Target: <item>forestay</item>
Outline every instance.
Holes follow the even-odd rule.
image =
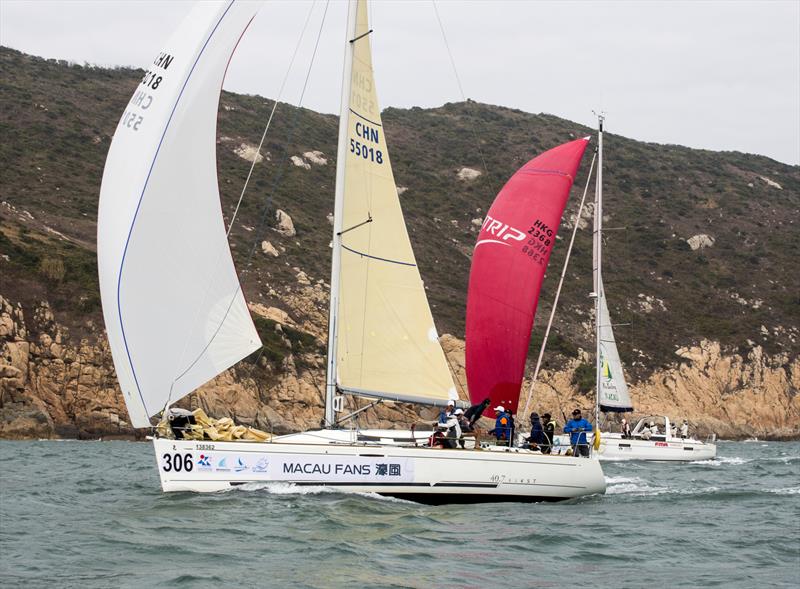
[[[338,305],[334,311],[337,382],[340,390],[354,394],[414,402],[440,404],[457,396],[433,320],[405,224],[391,167],[373,74],[368,17],[366,2],[359,1],[354,8],[357,12],[352,57],[351,91],[346,123],[347,127],[343,201],[341,205],[340,234],[334,238],[334,247],[339,247],[340,263]]]
[[[147,70],[119,122],[110,148],[103,177],[98,217],[98,265],[105,323],[118,377],[133,427],[148,427],[151,417],[261,346],[242,294],[227,241],[217,183],[216,158],[216,120],[220,90],[232,52],[260,5],[250,2],[200,3],[195,7]]]

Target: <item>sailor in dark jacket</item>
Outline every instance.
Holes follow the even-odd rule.
[[[530,436],[528,440],[532,449],[540,447],[544,442],[544,434],[541,421],[538,413],[534,412],[530,415],[531,429]]]
[[[556,424],[555,420],[552,419],[549,413],[542,414],[543,431],[544,441],[541,447],[542,453],[547,454],[551,452]]]
[[[487,397],[483,402],[470,406],[464,413],[464,418],[469,421],[470,427],[474,427],[475,423],[479,420],[483,413],[486,408],[491,404],[491,400]]]

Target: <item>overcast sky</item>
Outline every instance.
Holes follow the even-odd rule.
[[[532,113],[546,112],[593,126],[593,108],[607,111],[607,130],[641,140],[762,154],[786,163],[800,164],[800,0],[765,2],[582,2],[499,2],[438,0],[437,6],[466,96],[479,101],[513,107]],[[32,54],[103,65],[147,66],[191,6],[190,2],[138,1],[101,2],[0,0],[0,43]],[[373,47],[379,98],[383,107],[435,106],[462,99],[431,1],[376,1],[372,5]],[[237,51],[226,81],[226,90],[275,97],[312,3],[267,1]],[[331,0],[304,105],[323,112],[337,113],[346,4]],[[296,104],[326,4],[318,0],[284,99]]]

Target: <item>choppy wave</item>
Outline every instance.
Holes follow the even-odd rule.
[[[277,482],[251,482],[234,487],[230,490],[247,492],[260,491],[264,491],[270,494],[277,495],[306,495],[335,494],[339,492],[334,488],[322,486],[310,485],[296,485],[291,483]]]
[[[719,457],[703,460],[691,461],[690,464],[697,464],[717,466],[726,465],[742,465],[751,462],[753,459],[746,459],[739,457]]]
[[[652,485],[640,480],[632,480],[634,481],[614,485],[607,487],[606,494],[611,495],[655,496],[666,495],[703,495],[716,493],[720,490],[719,487],[713,486],[682,488],[675,488],[664,486],[658,486]]]
[[[253,482],[237,486],[223,492],[238,491],[248,492],[259,491],[263,491],[272,495],[296,495],[300,496],[309,495],[319,495],[323,494],[349,496],[357,496],[381,501],[392,502],[405,503],[413,505],[418,505],[416,503],[398,498],[384,496],[376,493],[370,492],[347,493],[333,487],[329,487],[321,485],[298,485],[290,483],[276,482]]]
[[[642,480],[637,477],[629,477],[619,476],[621,477],[606,476],[605,479],[607,485],[626,483],[640,482]]]
[[[793,495],[800,494],[800,487],[792,487],[788,488],[767,489],[767,493],[772,493],[780,495]]]

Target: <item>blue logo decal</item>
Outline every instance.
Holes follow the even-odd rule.
[[[237,472],[241,472],[247,470],[248,468],[247,464],[243,461],[241,457],[237,457],[237,464],[234,470]]]
[[[252,469],[253,472],[258,473],[263,473],[267,471],[269,463],[266,457],[262,457],[256,464]]]

